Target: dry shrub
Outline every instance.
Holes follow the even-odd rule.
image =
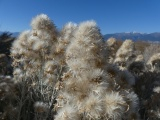
[[[159,96],[159,93],[155,93],[154,91],[155,87],[156,87],[160,86],[160,77],[159,73],[151,72],[145,72],[137,78],[136,83],[134,87],[135,88],[135,92],[136,92],[140,100],[140,110],[139,110],[141,117],[141,119],[153,119],[155,120],[159,118],[159,117],[155,115],[154,117],[152,113],[153,112],[159,112],[157,111],[159,107],[156,105],[159,105],[159,99],[156,98]]]
[[[6,75],[7,71],[8,64],[9,62],[7,56],[4,54],[0,54],[0,74],[2,75]]]
[[[150,46],[149,49],[143,50],[148,47],[148,43],[141,41],[135,43],[131,40],[127,40],[123,43],[113,38],[110,39],[105,43],[99,28],[94,21],[88,21],[80,23],[81,24],[68,23],[63,27],[61,31],[57,30],[54,24],[47,15],[42,14],[34,17],[31,23],[32,29],[27,31],[22,32],[12,46],[11,53],[13,60],[12,66],[14,67],[13,78],[0,77],[0,93],[2,100],[0,107],[1,112],[0,117],[9,120],[91,120],[107,119],[116,120],[129,120],[148,119],[159,119],[159,99],[158,101],[160,85],[159,81],[160,77],[158,71],[147,72],[145,68],[146,61],[150,60],[152,55],[159,53],[159,46]],[[123,69],[117,67],[114,63],[107,60],[111,56],[115,63],[118,61]],[[147,56],[147,51],[150,52]]]
[[[152,43],[150,43],[148,47],[147,46],[143,54],[145,62],[147,63],[147,62],[154,54],[159,53],[160,53],[160,44]]]
[[[16,120],[17,118],[18,110],[17,106],[18,107],[16,103],[17,103],[17,98],[18,92],[17,87],[13,79],[9,76],[0,76],[0,119],[3,120]]]
[[[145,49],[150,45],[147,41],[136,41],[135,44],[135,48],[138,52],[139,50],[141,54],[144,53]]]
[[[58,93],[57,102],[55,108],[57,111],[57,115],[55,116],[55,120],[73,120],[71,119],[80,120],[82,119],[87,120],[94,119],[92,120],[103,119],[114,119],[112,120],[121,119],[138,119],[139,117],[137,112],[138,106],[138,100],[137,96],[131,88],[130,86],[134,84],[134,77],[127,71],[122,72],[118,70],[115,66],[111,66],[107,63],[106,58],[107,52],[104,45],[101,34],[99,29],[94,21],[86,21],[88,22],[83,22],[79,24],[77,29],[74,34],[74,38],[71,43],[68,47],[66,51],[66,62],[70,70],[63,74],[63,78],[62,87]],[[113,74],[115,75],[113,78]]]
[[[115,59],[114,60],[114,64],[115,64],[122,70],[126,70],[129,65],[134,61],[135,57],[136,57],[134,52],[135,50],[134,42],[133,41],[128,39],[127,41],[126,39],[116,53]]]

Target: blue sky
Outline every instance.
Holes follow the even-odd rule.
[[[134,32],[132,31],[149,33],[154,32],[160,32],[160,0],[0,0],[0,31],[4,31],[19,32],[30,29],[30,22],[34,16],[42,13],[47,14],[59,29],[63,27],[64,24],[71,21],[72,22],[79,23],[83,21],[90,20],[95,20],[100,28],[102,33],[102,34],[122,32]]]

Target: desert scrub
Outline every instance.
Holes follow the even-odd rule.
[[[141,75],[141,73],[142,75],[144,71],[145,73],[145,64],[143,55],[137,55],[134,61],[133,61],[128,65],[127,70],[131,72],[135,77],[136,75],[136,77]]]
[[[139,109],[140,107],[139,111],[141,118],[142,119],[146,120],[147,119],[151,119],[155,120],[159,119],[159,112],[158,114],[159,108],[159,91],[160,81],[160,77],[159,73],[155,72],[144,71],[142,75],[141,75],[137,78],[136,83],[134,87],[135,91],[137,94],[139,98],[140,102]]]
[[[65,48],[71,37],[72,32],[76,27],[74,24],[70,23],[65,25],[61,32],[59,33],[56,28],[53,22],[49,19],[47,15],[42,14],[37,16],[33,19],[31,23],[32,29],[21,33],[17,40],[13,43],[11,51],[11,55],[13,59],[13,63],[12,64],[14,68],[14,73],[13,71],[14,79],[15,81],[21,84],[20,88],[23,93],[20,99],[19,106],[20,106],[19,111],[20,113],[18,118],[16,119],[26,119],[30,114],[31,113],[27,113],[22,115],[21,113],[25,111],[34,110],[34,119],[42,120],[43,119],[52,119],[52,114],[50,113],[53,113],[52,108],[55,101],[56,93],[56,91],[54,87],[57,82],[60,81],[61,77],[60,77],[62,73],[65,68],[64,54]],[[39,105],[46,105],[48,108],[48,110],[44,110],[43,115],[41,115],[41,111],[39,111],[38,106]],[[24,109],[26,106],[26,101],[32,103],[29,109]],[[28,95],[27,101],[24,97],[26,96]]]
[[[9,61],[6,55],[4,54],[0,54],[0,75],[6,75],[7,74],[7,70],[9,69],[7,69],[9,65],[8,66],[9,62]]]
[[[135,56],[134,53],[135,48],[134,43],[133,41],[128,39],[129,40],[125,40],[116,53],[116,55],[114,60],[114,64],[116,64],[119,68],[123,70],[128,68],[126,67],[130,65],[129,64],[133,61],[134,61]]]
[[[71,42],[66,51],[66,62],[70,70],[63,74],[62,79],[62,87],[58,93],[57,102],[55,106],[55,110],[57,110],[57,114],[55,116],[55,120],[74,120],[72,119],[79,120],[83,119],[87,120],[94,119],[92,120],[105,119],[114,119],[112,120],[121,119],[138,119],[138,115],[137,111],[138,107],[138,97],[129,86],[134,84],[134,77],[128,72],[119,71],[115,66],[109,65],[106,60],[107,56],[106,52],[107,52],[104,45],[103,38],[101,34],[99,29],[94,21],[87,21],[79,24],[77,29],[74,33],[74,36]],[[114,73],[112,76],[108,74]]]
[[[160,72],[160,51],[159,53],[153,54],[147,62],[147,67],[151,69],[149,70],[155,72]]]
[[[116,39],[111,37],[112,38],[109,38],[106,42],[106,46],[108,50],[108,55],[109,63],[113,63],[114,57],[115,59],[115,55],[116,53],[118,48],[118,44]]]
[[[156,43],[158,44],[154,43],[150,43],[145,49],[143,53],[145,63],[146,62],[147,64],[147,62],[151,57],[152,56],[155,54],[160,53],[160,44]]]
[[[126,120],[131,119],[139,119],[138,108],[139,100],[132,87],[135,83],[135,77],[126,69],[123,71],[119,70],[116,66],[108,61],[110,54],[114,54],[108,49],[112,50],[113,45],[109,43],[106,45],[101,34],[100,30],[94,21],[89,21],[83,22],[77,25],[71,22],[64,25],[61,31],[57,30],[54,24],[47,15],[41,14],[32,19],[31,25],[32,29],[22,32],[12,45],[11,54],[13,60],[12,64],[14,68],[13,76],[14,82],[17,84],[18,92],[16,104],[18,112],[15,120],[49,120],[53,119],[58,120],[86,120],[111,119],[113,120],[122,119]],[[132,56],[133,48],[132,41],[128,40],[129,43],[124,52],[126,61]]]
[[[18,107],[16,103],[18,94],[18,91],[16,87],[17,87],[14,80],[9,76],[2,76],[1,74],[0,79],[0,119],[3,120],[16,120],[18,112]]]

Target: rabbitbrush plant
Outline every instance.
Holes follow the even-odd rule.
[[[135,80],[134,76],[126,69],[122,71],[118,69],[115,65],[110,63],[108,60],[110,56],[108,50],[109,45],[106,46],[99,28],[94,21],[89,21],[83,22],[77,25],[71,22],[66,24],[61,31],[57,30],[54,24],[47,15],[41,14],[32,19],[31,25],[32,29],[21,33],[19,37],[14,42],[12,46],[11,53],[13,60],[13,65],[14,69],[13,76],[15,83],[18,87],[19,95],[16,94],[18,100],[16,100],[16,108],[18,112],[17,116],[15,120],[54,120],[109,120],[107,119],[116,120],[124,120],[139,119],[138,109],[139,103],[138,97],[135,93],[133,87]],[[131,47],[129,51],[125,50],[122,52],[126,60],[132,55],[133,48],[132,41],[128,40],[129,44],[127,48]],[[116,56],[121,56],[120,53]]]

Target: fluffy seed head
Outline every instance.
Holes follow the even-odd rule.
[[[123,114],[124,114],[127,109],[128,106],[127,105],[125,101],[121,95],[117,92],[113,92],[111,93],[106,93],[106,95],[105,95],[103,100],[105,112],[105,116],[109,119],[117,120],[118,119],[122,119]]]
[[[39,14],[41,15],[38,15],[34,18],[33,19],[31,23],[32,28],[35,29],[43,29],[47,30],[51,29],[54,25],[47,15],[43,14]]]
[[[11,50],[11,53],[15,54],[14,52],[16,52],[15,50],[18,50],[24,47],[27,45],[27,40],[30,34],[30,31],[28,30],[21,33],[19,36],[18,39],[13,42],[13,44],[12,44],[12,50]],[[17,52],[18,52],[18,51]]]
[[[157,53],[155,54],[148,60],[147,65],[150,66],[151,66],[150,72],[151,71],[160,71],[160,53]]]
[[[144,61],[143,55],[138,55],[135,60],[136,62],[140,62]]]
[[[160,53],[156,53],[158,54],[154,54],[148,61],[147,64],[154,64],[152,63],[156,60],[160,60]]]
[[[156,87],[152,90],[155,91],[153,92],[160,93],[160,86]]]
[[[119,49],[116,54],[116,57],[121,57],[119,56],[124,55],[124,57],[128,56],[132,51],[133,53],[134,48],[134,44],[132,40],[125,40]]]
[[[112,37],[110,38],[106,41],[107,45],[107,46],[111,47],[115,45],[116,43],[116,39]]]
[[[82,109],[79,110],[82,111],[84,113],[86,113],[86,118],[91,119],[98,119],[102,117],[101,115],[103,114],[103,108],[102,99],[100,97],[93,94],[91,94],[90,93],[89,98],[86,99],[84,103],[82,103],[83,105]]]
[[[67,105],[64,106],[63,109],[58,110],[57,116],[56,114],[55,116],[55,120],[80,120],[80,115],[78,113],[77,109],[73,107],[72,106],[67,104]]]
[[[75,70],[78,68],[86,69],[90,67],[93,67],[99,65],[100,67],[102,62],[101,57],[104,55],[100,55],[102,54],[102,36],[99,29],[94,21],[89,21],[81,23],[80,23],[74,35],[74,37],[72,43],[71,43],[66,51],[66,61],[70,68]]]

